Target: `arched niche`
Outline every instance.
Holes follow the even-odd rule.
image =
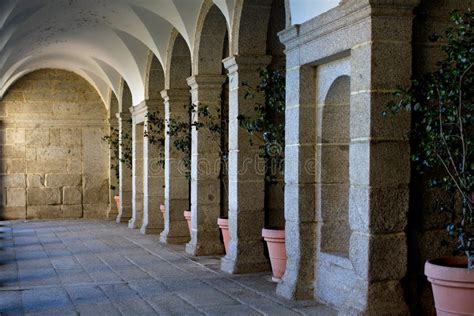
[[[317,181],[319,210],[322,222],[321,231],[321,251],[345,257],[349,256],[349,243],[351,232],[349,224],[349,210],[348,206],[349,186],[349,167],[350,121],[350,76],[342,75],[331,81],[324,98],[324,102],[318,105],[317,158],[319,169]]]

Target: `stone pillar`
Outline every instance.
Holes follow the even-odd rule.
[[[123,163],[119,161],[119,172],[120,176],[119,183],[120,205],[119,213],[116,220],[117,223],[128,223],[132,216],[132,171]],[[116,114],[118,120],[120,133],[119,137],[121,142],[123,142],[123,136],[125,133],[130,135],[132,127],[131,120],[131,114],[126,112],[121,112]],[[123,158],[123,149],[121,146],[119,156]]]
[[[139,105],[129,108],[132,115],[132,154],[133,158],[132,167],[132,217],[128,223],[129,228],[136,229],[142,227],[143,217],[143,200],[144,196],[143,192],[144,168],[143,158],[144,158],[143,146],[144,138],[144,119],[146,108],[146,103],[143,102]]]
[[[143,145],[143,155],[144,159],[143,174],[144,195],[143,204],[143,221],[140,232],[144,234],[158,234],[164,229],[164,221],[163,216],[160,210],[160,204],[164,203],[164,171],[163,167],[159,165],[160,155],[161,150],[165,150],[159,148],[160,144],[150,144],[149,137],[145,137]],[[164,118],[163,103],[161,100],[147,100],[146,113],[157,113]],[[145,116],[144,131],[148,131],[147,117]]]
[[[182,161],[183,154],[175,149],[172,143],[173,139],[166,132],[165,143],[165,209],[166,207],[164,229],[160,236],[161,242],[174,243],[184,243],[189,241],[189,230],[183,212],[189,209],[189,181],[186,176]],[[170,89],[161,91],[165,106],[165,118],[168,122],[171,118],[180,121],[189,122],[188,106],[190,102],[190,95],[188,89]]]
[[[362,280],[365,303],[361,308],[364,312],[376,315],[390,310],[392,314],[407,314],[408,310],[404,298],[401,282],[407,271],[407,241],[405,231],[409,206],[410,161],[410,146],[404,137],[410,128],[410,118],[407,114],[385,118],[381,115],[389,101],[393,100],[393,93],[398,86],[408,86],[412,70],[412,30],[413,10],[419,1],[413,0],[399,4],[387,5],[386,1],[371,1],[371,41],[359,45],[351,49],[352,60],[350,139],[350,170],[349,216],[351,231],[349,258],[353,264],[355,272]],[[354,302],[355,308],[359,308],[359,302]]]
[[[287,80],[286,103],[286,109],[285,186],[285,223],[287,257],[287,264],[285,273],[277,288],[278,294],[290,299],[311,299],[314,295],[314,285],[316,242],[316,194],[315,171],[316,134],[311,127],[314,123],[313,119],[316,115],[316,109],[314,96],[315,78],[313,66],[301,66],[289,63],[299,60],[295,56],[298,51],[287,52],[287,65],[286,76]]]
[[[221,209],[220,152],[220,136],[213,140],[207,130],[197,130],[193,127],[192,132],[192,152],[191,175],[191,201],[192,223],[191,241],[186,246],[186,251],[191,254],[196,255],[215,255],[223,253],[223,245],[220,239],[220,233],[217,224]],[[212,115],[216,116],[221,107],[221,103],[222,87],[225,81],[225,76],[214,75],[201,75],[188,78],[188,84],[191,88],[192,104],[199,106],[208,106]]]
[[[221,262],[221,269],[226,272],[233,273],[242,273],[263,271],[269,269],[268,262],[264,255],[264,246],[261,235],[264,224],[264,197],[265,193],[264,170],[264,162],[259,156],[259,143],[250,146],[247,132],[240,128],[237,118],[239,114],[253,115],[256,100],[245,100],[246,87],[242,87],[242,82],[247,82],[251,87],[255,87],[259,82],[259,69],[267,66],[271,61],[271,56],[236,56],[224,59],[224,65],[228,71],[229,81],[229,214],[230,250]]]
[[[110,168],[109,169],[110,188],[109,193],[110,207],[107,216],[108,219],[116,219],[119,213],[114,197],[120,195],[119,184],[119,178],[117,178],[115,171]],[[109,129],[109,135],[112,135],[113,129],[118,129],[118,121],[114,113],[109,116],[110,117],[108,121]],[[119,162],[112,159],[112,151],[113,150],[109,149],[109,166],[111,166]],[[116,189],[112,189],[113,186]]]
[[[410,84],[412,53],[412,29],[413,9],[420,1],[346,0],[331,11],[331,15],[318,17],[300,26],[294,26],[279,34],[286,46],[287,70],[285,196],[286,242],[288,260],[285,274],[277,289],[278,293],[288,298],[305,299],[313,297],[337,307],[343,315],[376,315],[383,314],[404,315],[408,314],[401,282],[407,271],[407,244],[405,230],[407,220],[410,174],[409,144],[403,139],[410,126],[409,114],[386,118],[382,115],[397,86]],[[326,103],[325,97],[332,84],[343,77],[344,82],[349,76],[350,85],[350,112],[347,124],[340,121],[345,115],[328,120],[330,124],[321,124],[323,131],[339,135],[349,127],[349,193],[340,210],[347,210],[350,229],[349,254],[331,253],[322,249],[322,238],[325,234],[323,219],[333,220],[338,214],[327,214],[328,210],[336,209],[329,205],[334,199],[318,181],[322,179],[321,172],[328,176],[328,169],[323,169],[324,150],[314,148],[328,141],[316,128],[323,118],[317,109],[317,104]],[[346,106],[345,92],[337,89],[333,106]],[[345,63],[351,64],[340,75],[333,77],[336,70]],[[324,104],[330,115],[338,112],[331,112],[331,107]],[[347,148],[345,139],[341,144]],[[321,69],[330,69],[322,74]],[[332,174],[330,180],[337,178]]]

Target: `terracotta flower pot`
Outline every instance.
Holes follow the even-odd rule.
[[[187,222],[189,230],[190,236],[191,234],[192,229],[191,218],[191,212],[187,210],[185,211],[184,212],[184,216]]]
[[[120,196],[116,195],[118,196],[114,196],[114,199],[116,203],[117,209],[118,210],[120,210]]]
[[[275,282],[279,282],[284,274],[286,267],[286,260],[287,260],[285,244],[285,230],[279,229],[262,229],[262,236],[267,243],[270,258],[273,274],[272,280]]]
[[[225,218],[218,218],[217,224],[221,230],[222,233],[225,250],[226,253],[228,253],[229,241],[230,241],[229,228],[229,220]]]
[[[425,265],[425,274],[432,285],[435,304],[438,316],[457,315],[474,315],[474,271],[467,270],[467,258],[463,257],[447,257],[427,261]]]

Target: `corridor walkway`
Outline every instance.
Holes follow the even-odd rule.
[[[186,315],[333,315],[333,311],[314,302],[290,302],[275,296],[275,284],[270,282],[270,274],[228,275],[219,271],[219,258],[213,257],[192,258],[184,254],[184,246],[172,246],[160,244],[157,236],[143,236],[136,231],[107,221],[89,220],[64,220],[60,221],[20,221],[0,222],[0,315],[42,314],[49,315]]]

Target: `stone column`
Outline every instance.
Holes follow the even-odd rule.
[[[165,206],[166,210],[165,215],[165,227],[160,236],[161,242],[174,243],[184,243],[189,241],[189,230],[183,212],[189,208],[189,181],[186,176],[182,161],[183,154],[175,149],[172,143],[173,139],[166,132],[165,143]],[[171,119],[188,122],[189,120],[188,106],[190,102],[190,95],[188,89],[171,89],[162,91],[165,107],[165,118],[168,122]]]
[[[287,52],[287,68],[286,76],[287,80],[286,103],[286,109],[285,186],[285,225],[287,257],[287,264],[285,273],[277,288],[278,294],[290,299],[311,299],[314,295],[314,277],[316,253],[316,194],[315,171],[316,134],[312,128],[316,114],[316,110],[314,94],[315,80],[314,68],[310,66],[301,66],[290,63],[297,61],[298,51]]]
[[[143,150],[144,148],[143,144],[144,140],[144,119],[146,108],[146,104],[144,102],[136,106],[129,108],[132,115],[132,154],[133,158],[132,167],[132,217],[128,223],[129,228],[136,229],[142,227],[143,217],[143,187],[144,164],[143,161],[144,154]]]
[[[410,146],[404,137],[410,128],[410,117],[406,114],[385,118],[381,114],[393,97],[393,93],[398,86],[408,86],[412,70],[412,31],[413,9],[420,1],[412,0],[399,4],[387,5],[386,1],[371,1],[371,41],[358,45],[351,50],[352,64],[350,115],[350,173],[349,218],[352,231],[349,257],[356,273],[363,280],[361,290],[365,303],[361,309],[366,313],[375,315],[385,313],[388,309],[393,314],[407,314],[408,310],[403,294],[401,279],[405,277],[407,270],[407,241],[405,230],[409,205],[410,161]],[[355,308],[360,309],[360,302],[353,302]]]
[[[208,130],[197,130],[193,127],[192,132],[192,152],[191,175],[191,201],[192,223],[191,241],[186,246],[186,251],[191,254],[196,255],[214,255],[223,253],[223,245],[220,239],[220,233],[217,224],[221,209],[220,152],[220,136],[215,139],[210,139],[215,135],[210,135]],[[222,101],[221,99],[222,87],[225,81],[225,76],[214,75],[201,75],[188,78],[188,84],[191,88],[192,103],[199,107],[204,106],[208,106],[211,114],[217,117],[218,110],[220,110]]]
[[[265,193],[264,172],[264,162],[259,156],[258,142],[250,147],[248,133],[240,128],[237,118],[239,114],[253,115],[256,100],[245,100],[246,87],[242,87],[242,82],[247,82],[251,87],[255,87],[259,82],[259,69],[267,66],[271,61],[271,56],[237,56],[224,59],[224,66],[228,70],[229,82],[229,215],[229,232],[231,237],[228,254],[221,260],[221,270],[231,273],[243,273],[269,270],[269,264],[264,255],[264,245],[260,234],[264,225],[264,197]]]
[[[123,163],[119,161],[119,172],[120,176],[119,183],[120,205],[119,213],[116,220],[117,223],[128,223],[132,216],[132,171]],[[121,142],[123,142],[123,137],[124,133],[130,134],[132,129],[131,118],[131,114],[126,112],[120,112],[122,113],[117,113],[117,117],[119,125],[119,137]],[[123,150],[121,146],[119,156],[123,158]]]
[[[109,173],[110,185],[111,187],[109,191],[110,208],[106,218],[111,219],[116,219],[119,213],[114,197],[120,195],[119,184],[119,178],[117,178],[115,171],[109,168]],[[109,129],[109,135],[112,135],[113,129],[118,129],[118,121],[114,113],[109,116],[110,117],[108,121]],[[112,150],[109,149],[109,166],[111,166],[118,163],[118,161],[113,161],[112,156]],[[113,186],[116,189],[112,189]]]
[[[164,203],[164,171],[163,167],[159,165],[160,155],[160,149],[158,144],[151,144],[148,137],[144,138],[143,148],[144,166],[143,179],[144,189],[143,212],[143,223],[140,231],[144,234],[158,234],[164,229],[164,221],[163,216],[160,210],[160,204]],[[163,102],[160,100],[147,100],[146,113],[159,113],[160,117],[164,117],[164,111]],[[144,131],[148,131],[147,117],[145,117]]]

